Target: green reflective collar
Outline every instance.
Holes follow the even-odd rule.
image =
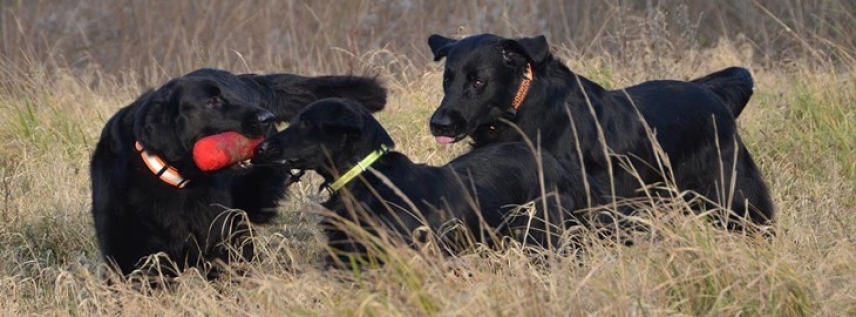
[[[343,187],[352,180],[358,176],[380,158],[383,154],[387,153],[389,149],[386,145],[381,145],[380,148],[372,152],[334,182],[327,187],[332,193],[337,191]]]

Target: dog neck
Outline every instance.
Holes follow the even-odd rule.
[[[380,148],[370,153],[339,178],[331,184],[326,187],[331,194],[336,192],[369,168],[374,163],[385,154],[388,152],[389,148],[383,143]]]
[[[528,93],[531,83],[534,79],[534,74],[532,70],[531,63],[527,63],[523,73],[523,79],[512,102],[511,107],[513,112],[516,112],[522,104]]]
[[[190,181],[189,179],[185,178],[172,166],[171,166],[158,156],[149,152],[144,149],[138,140],[135,145],[136,149],[140,154],[143,161],[150,171],[160,178],[164,182],[178,188],[184,188]]]
[[[511,104],[511,108],[506,111],[505,115],[507,119],[513,119],[517,114],[517,112],[520,107],[525,99],[527,95],[531,85],[531,83],[534,79],[534,74],[532,70],[531,63],[527,63],[523,73],[523,78],[513,99]],[[493,123],[487,127],[491,130],[496,130],[497,123]]]

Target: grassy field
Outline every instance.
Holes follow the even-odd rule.
[[[93,315],[166,316],[731,316],[856,316],[856,54],[856,4],[847,0],[806,1],[620,1],[340,1],[30,1],[0,0],[0,299],[0,316],[89,316]],[[390,88],[390,104],[378,116],[398,143],[398,149],[418,161],[440,164],[466,150],[465,144],[446,148],[432,141],[426,121],[441,99],[440,63],[433,63],[425,40],[432,32],[453,35],[485,32],[514,36],[546,34],[555,51],[575,71],[611,88],[657,78],[687,79],[734,64],[750,68],[758,81],[754,97],[738,121],[742,136],[768,180],[777,208],[777,236],[769,242],[724,233],[690,217],[675,217],[678,206],[658,205],[659,218],[649,220],[657,233],[629,248],[595,243],[577,258],[552,258],[543,266],[534,266],[526,251],[516,246],[500,252],[486,251],[454,258],[442,258],[407,249],[393,250],[394,264],[358,275],[320,272],[316,267],[323,250],[314,215],[316,180],[294,187],[277,224],[260,229],[261,259],[249,266],[249,276],[209,284],[192,271],[181,277],[174,290],[141,292],[126,284],[105,285],[90,215],[88,161],[103,124],[117,109],[133,100],[142,90],[199,67],[212,66],[239,72],[286,72],[310,75],[333,73],[378,74]]]

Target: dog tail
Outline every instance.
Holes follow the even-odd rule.
[[[333,76],[309,77],[301,84],[307,89],[313,92],[318,99],[330,97],[337,97],[350,99],[358,101],[371,112],[376,112],[384,109],[387,101],[387,91],[383,84],[375,77],[361,76]]]
[[[288,121],[302,109],[311,103],[320,99],[331,97],[337,97],[355,100],[361,103],[371,112],[376,112],[384,109],[387,101],[387,90],[378,78],[369,76],[344,75],[340,76],[336,75],[320,76],[302,76],[291,74],[271,74],[269,75],[249,75],[248,78],[270,88],[273,94],[270,109],[276,116],[278,120]]]
[[[741,67],[730,67],[689,81],[700,85],[709,89],[722,99],[735,118],[739,116],[753,94],[754,86],[754,80],[749,70]]]

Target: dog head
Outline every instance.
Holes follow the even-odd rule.
[[[257,147],[253,163],[271,163],[284,164],[288,169],[314,170],[323,174],[327,168],[335,168],[344,164],[353,164],[383,145],[392,148],[394,143],[386,131],[363,105],[353,100],[340,98],[325,98],[312,103],[296,115],[286,129],[268,138]]]
[[[527,71],[536,68],[544,62],[550,54],[548,45],[544,36],[528,38],[509,39],[490,34],[476,35],[457,40],[435,34],[429,37],[428,42],[436,61],[446,58],[443,80],[444,96],[440,106],[431,117],[430,124],[431,132],[439,143],[457,142],[481,127],[492,125],[500,118],[514,112],[512,105]]]
[[[234,131],[252,138],[274,132],[273,124],[269,123],[274,115],[258,105],[260,97],[232,91],[238,89],[226,84],[215,77],[193,74],[172,80],[155,91],[144,96],[134,119],[134,133],[136,138],[146,149],[159,155],[172,164],[185,165],[192,165],[191,151],[196,141],[203,137],[229,131]]]

